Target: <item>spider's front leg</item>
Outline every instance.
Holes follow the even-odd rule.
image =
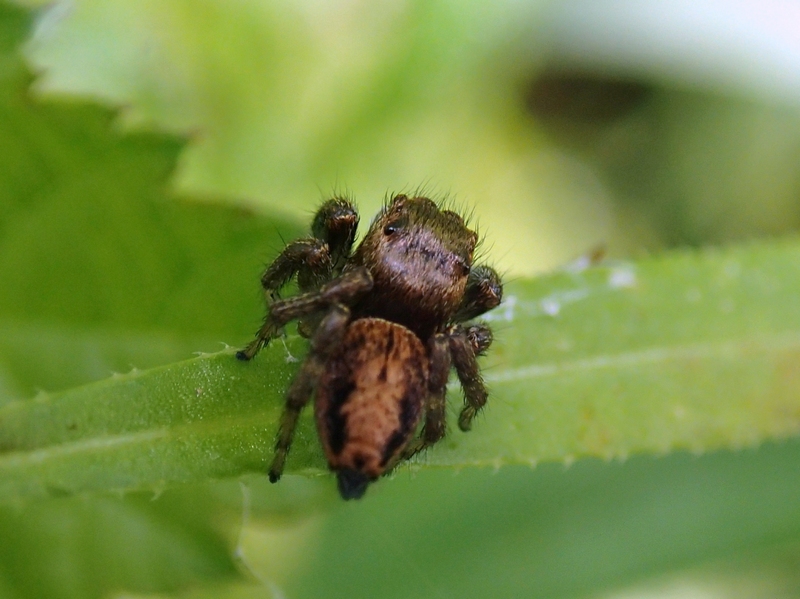
[[[311,347],[287,394],[285,406],[281,419],[275,449],[274,457],[268,472],[270,481],[274,483],[278,481],[283,471],[286,456],[290,447],[300,412],[308,402],[329,357],[339,349],[350,317],[350,310],[340,304],[333,304],[320,323],[311,340]]]
[[[468,277],[466,288],[461,302],[452,320],[454,322],[466,322],[498,306],[502,300],[503,288],[501,280],[498,274],[493,268],[486,266],[478,266],[472,268]]]
[[[327,271],[321,274],[314,271],[303,270],[299,271],[297,276],[299,291],[303,293],[317,289],[326,281],[341,274],[344,266],[350,256],[359,220],[358,214],[351,202],[343,198],[334,198],[325,202],[316,213],[311,229],[315,240],[324,244],[327,251]],[[303,318],[298,323],[298,332],[301,336],[309,338],[320,322],[321,314],[314,314]]]
[[[300,292],[308,292],[318,288],[333,277],[339,275],[345,262],[351,251],[359,219],[357,212],[351,203],[341,198],[334,198],[325,202],[316,213],[311,227],[312,237],[297,240],[288,244],[281,253],[269,266],[262,275],[261,282],[268,303],[278,300],[278,293],[296,274]]]
[[[493,339],[492,333],[488,326],[479,323],[465,327],[458,324],[451,326],[448,331],[450,354],[465,395],[465,405],[460,414],[458,424],[462,431],[470,430],[473,418],[485,404],[488,396],[479,368],[476,357],[485,353]],[[468,321],[498,306],[502,300],[503,288],[501,279],[495,270],[487,266],[479,266],[472,269],[469,276],[463,299],[453,319],[457,323]]]
[[[264,323],[257,333],[255,339],[244,349],[237,352],[236,357],[241,360],[250,360],[264,346],[277,335],[281,328],[292,320],[305,317],[323,311],[333,304],[340,304],[344,306],[352,306],[361,296],[372,288],[373,282],[372,277],[366,268],[360,267],[347,272],[324,285],[320,289],[282,300],[277,301],[271,305]]]
[[[340,275],[344,265],[351,252],[359,219],[357,212],[350,202],[342,198],[334,198],[325,202],[316,213],[312,226],[312,237],[297,240],[289,243],[263,273],[261,280],[269,313],[280,300],[279,291],[296,276],[300,293],[309,293],[321,288],[326,282]],[[270,314],[268,314],[263,325],[256,334],[256,339],[236,356],[248,361],[279,332],[270,326]],[[300,333],[308,337],[318,323],[313,318],[308,322],[300,322]],[[305,316],[300,314],[289,319]]]
[[[485,405],[488,395],[477,361],[477,356],[485,352],[491,343],[493,338],[490,328],[483,324],[478,324],[465,328],[460,325],[454,325],[448,329],[449,348],[451,357],[464,393],[465,405],[459,416],[458,424],[460,429],[465,432],[470,430],[472,421],[477,412]]]
[[[312,225],[312,233],[314,238],[324,241],[328,246],[333,275],[338,276],[350,255],[359,221],[358,213],[352,203],[346,199],[338,197],[326,201],[316,213]],[[301,290],[305,291],[301,285]]]

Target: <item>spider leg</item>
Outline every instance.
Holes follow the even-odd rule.
[[[341,304],[345,306],[351,306],[366,292],[372,288],[373,280],[367,268],[360,267],[349,271],[323,285],[320,289],[275,302],[270,307],[264,323],[257,333],[255,339],[244,349],[237,352],[236,357],[241,360],[250,360],[257,354],[259,350],[278,334],[281,328],[291,320],[304,317],[322,311],[333,304]]]
[[[314,238],[304,238],[289,243],[273,262],[268,266],[261,278],[261,282],[268,305],[279,300],[279,291],[284,286],[297,274],[300,287],[305,291],[317,288],[331,277],[333,270],[332,262],[328,246],[323,240]]]
[[[335,198],[324,202],[315,215],[312,225],[312,237],[302,239],[289,243],[263,273],[261,281],[268,303],[278,300],[278,291],[297,275],[300,292],[308,292],[318,288],[333,277],[339,275],[351,250],[359,220],[358,215],[351,203],[341,198]]]
[[[485,404],[488,396],[479,368],[476,357],[485,353],[493,341],[491,329],[482,322],[465,327],[457,324],[448,329],[450,354],[465,395],[465,405],[459,416],[459,428],[463,431],[470,430],[473,418]],[[503,290],[502,281],[495,270],[487,266],[479,266],[472,269],[469,276],[463,299],[453,319],[456,323],[470,320],[499,305],[502,299]]]
[[[486,324],[480,322],[467,326],[465,329],[467,339],[472,347],[475,356],[480,356],[485,354],[493,341],[493,334],[491,330]]]
[[[326,277],[322,280],[313,273],[305,271],[298,272],[298,286],[301,292],[306,292],[319,288],[324,282],[332,277],[339,276],[347,260],[350,256],[359,222],[359,216],[351,202],[343,198],[335,197],[323,203],[315,215],[311,228],[313,236],[324,243],[329,255],[329,270]],[[298,324],[298,333],[308,339],[319,324],[321,315],[313,314],[300,320]]]
[[[461,325],[453,325],[448,331],[450,354],[465,396],[465,405],[459,416],[458,425],[462,431],[470,430],[472,421],[477,412],[485,405],[488,394],[477,363],[476,354],[486,350],[491,342],[491,331],[484,325],[476,325],[465,330]],[[472,331],[472,339],[470,339],[470,331]]]
[[[444,437],[446,430],[446,386],[451,365],[450,352],[447,335],[442,332],[433,336],[429,343],[430,365],[428,387],[428,395],[425,408],[425,421],[421,435],[409,444],[401,456],[401,460],[408,459],[420,451],[434,444]]]
[[[345,198],[336,197],[324,202],[315,215],[312,225],[312,233],[315,238],[323,241],[328,245],[332,268],[332,272],[336,275],[340,274],[351,252],[359,222],[359,216],[353,204]],[[306,291],[303,287],[301,282],[301,290]]]
[[[486,266],[478,266],[471,269],[463,298],[452,320],[454,322],[464,322],[472,319],[494,308],[500,304],[503,292],[502,282],[498,274],[493,268]]]
[[[341,198],[334,198],[325,202],[316,213],[312,226],[312,237],[302,239],[289,243],[274,261],[270,264],[262,275],[261,282],[268,306],[280,299],[279,292],[296,274],[299,289],[301,293],[314,291],[333,278],[340,275],[344,265],[350,254],[359,220],[358,214],[350,202]],[[310,317],[299,323],[298,329],[301,335],[309,337],[319,323],[319,318]]]
[[[269,469],[269,478],[272,483],[277,482],[282,474],[287,453],[290,447],[300,412],[308,402],[318,379],[330,355],[336,351],[340,345],[350,317],[349,309],[335,302],[330,308],[312,337],[310,350],[287,393],[285,407],[282,414],[273,459]]]

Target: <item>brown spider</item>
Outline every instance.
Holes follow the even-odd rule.
[[[397,195],[378,214],[360,245],[351,253],[359,218],[351,202],[337,197],[324,203],[313,219],[312,236],[289,243],[260,278],[270,307],[264,323],[250,344],[236,354],[238,359],[249,360],[280,331],[287,322],[299,318],[299,333],[311,339],[310,351],[288,391],[269,475],[271,483],[280,479],[299,414],[314,392],[317,429],[331,470],[337,473],[339,492],[344,499],[361,498],[368,484],[414,454],[440,440],[445,435],[446,387],[450,366],[454,366],[466,397],[458,422],[462,431],[470,430],[473,418],[486,402],[487,394],[476,360],[492,344],[492,332],[486,324],[461,325],[500,304],[503,286],[497,273],[488,266],[473,266],[473,255],[478,237],[457,213],[440,208],[428,198]],[[301,295],[279,300],[278,291],[296,275]],[[426,418],[419,438],[413,439],[423,414]]]

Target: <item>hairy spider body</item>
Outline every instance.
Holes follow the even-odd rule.
[[[376,316],[407,326],[425,340],[451,318],[463,297],[478,235],[467,229],[462,218],[453,212],[439,210],[435,203],[426,198],[394,200],[372,225],[367,235],[354,254],[351,264],[368,267],[374,282],[373,291],[361,300],[354,309],[355,315]]]
[[[315,412],[318,432],[331,470],[337,473],[340,493],[344,499],[361,498],[368,485],[397,464],[441,439],[445,433],[445,391],[450,368],[454,366],[465,394],[465,405],[459,417],[459,428],[469,431],[473,418],[486,402],[487,395],[476,360],[492,343],[492,332],[485,324],[461,325],[500,304],[503,286],[497,273],[487,266],[473,266],[473,256],[478,237],[457,213],[440,208],[428,198],[396,195],[377,216],[357,250],[351,252],[359,217],[350,202],[337,197],[324,203],[313,220],[312,237],[291,242],[266,270],[261,280],[269,305],[268,314],[254,341],[236,357],[249,360],[291,320],[299,319],[298,331],[312,340],[309,354],[288,391],[269,476],[273,483],[280,478],[300,411],[315,393]],[[278,290],[296,275],[301,294],[284,300],[278,299]],[[419,438],[414,436],[424,415],[424,424]]]
[[[416,430],[422,415],[428,380],[428,360],[425,349],[418,337],[405,327],[382,319],[364,318],[351,322],[342,341],[342,350],[330,358],[317,384],[315,414],[320,438],[331,469],[338,473],[340,490],[345,497],[362,495],[368,483],[383,474],[389,464],[394,464]]]

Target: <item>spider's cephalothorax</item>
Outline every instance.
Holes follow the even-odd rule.
[[[369,484],[400,462],[441,439],[445,433],[445,392],[450,367],[454,367],[464,390],[465,402],[458,425],[465,432],[488,397],[475,359],[491,345],[492,335],[486,324],[462,324],[499,305],[503,286],[497,273],[488,266],[472,266],[477,236],[457,213],[440,208],[428,198],[397,195],[382,209],[357,249],[352,251],[359,216],[350,202],[339,197],[325,202],[314,218],[311,237],[291,242],[261,277],[269,306],[268,314],[254,341],[236,357],[249,360],[291,320],[299,319],[299,331],[312,339],[310,351],[288,392],[269,475],[273,483],[280,478],[299,413],[314,393],[317,428],[331,469],[337,473],[340,494],[346,499],[361,497]],[[277,291],[296,275],[301,295],[283,300],[277,298]],[[419,437],[414,438],[421,418],[425,421]]]

